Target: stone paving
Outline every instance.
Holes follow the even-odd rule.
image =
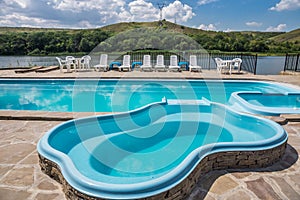
[[[61,200],[65,198],[61,185],[46,175],[41,171],[39,166],[36,145],[39,139],[50,129],[68,118],[74,118],[96,113],[85,113],[79,115],[75,113],[64,115],[65,118],[61,117],[61,113],[52,113],[43,112],[37,113],[26,111],[0,111],[0,200],[47,199],[51,199]],[[296,122],[290,122],[283,126],[288,133],[289,137],[288,144],[285,155],[281,161],[269,167],[252,170],[247,169],[230,171],[226,170],[213,171],[209,173],[199,182],[196,187],[187,199],[192,200],[205,199],[209,200],[218,199],[289,199],[300,199],[300,162],[299,158],[300,148],[300,121]],[[213,78],[250,79],[261,79],[289,83],[300,86],[300,76],[296,75],[291,76],[287,75],[255,76],[250,74],[236,75],[227,75],[215,76],[216,72],[209,71],[201,73],[191,73],[187,72],[179,73],[166,73],[128,72],[130,73],[108,72],[103,75],[99,73],[88,72],[80,77],[125,77],[172,78]],[[15,74],[13,70],[0,70],[0,78],[27,78],[46,77],[50,78],[59,77],[78,77],[76,73],[62,74],[56,71],[47,73],[38,73],[32,72],[25,74]],[[43,118],[32,118],[26,119],[26,116],[46,116]]]
[[[60,184],[50,178],[41,171],[38,162],[38,157],[36,147],[37,142],[42,136],[46,132],[51,128],[62,122],[36,121],[29,121],[21,120],[23,121],[7,120],[6,121],[0,120],[0,139],[1,137],[0,146],[0,200],[7,200],[40,199],[42,200],[47,199],[64,199],[64,195],[61,189]]]

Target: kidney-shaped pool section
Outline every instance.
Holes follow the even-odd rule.
[[[211,102],[205,99],[199,100],[163,100],[162,102],[154,103],[126,113],[84,118],[69,121],[55,127],[42,137],[38,144],[41,166],[44,171],[61,182],[67,182],[79,197],[92,197],[110,199],[132,199],[149,197],[161,194],[170,195],[166,193],[185,181],[184,180],[198,169],[197,165],[208,156],[219,153],[235,152],[240,155],[244,152],[257,152],[262,151],[264,155],[271,149],[270,157],[280,157],[280,153],[272,151],[278,147],[285,145],[287,140],[287,135],[283,128],[274,122],[266,119],[239,113],[224,105]],[[237,159],[234,165],[239,165]],[[234,156],[238,159],[242,156]],[[255,164],[260,162],[255,160]]]

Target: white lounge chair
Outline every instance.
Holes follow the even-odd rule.
[[[95,71],[100,71],[102,70],[106,72],[109,68],[108,65],[108,55],[106,54],[101,54],[100,59],[100,60],[99,64],[95,65],[94,68]]]
[[[67,67],[66,62],[66,60],[62,60],[61,58],[57,57],[56,58],[59,64],[60,72],[62,73],[64,68],[66,68]]]
[[[91,57],[88,55],[83,56],[81,59],[80,59],[78,68],[81,69],[85,70],[89,70],[90,69],[90,65]]]
[[[161,71],[159,70],[166,71],[166,66],[164,64],[164,56],[162,55],[157,55],[156,65],[154,67],[155,71]]]
[[[227,60],[226,62],[224,61],[220,58],[215,58],[215,60],[217,67],[217,71],[221,73],[225,72],[224,71],[228,72],[230,67],[230,65],[229,65]]]
[[[197,65],[197,59],[196,55],[190,55],[190,63],[189,67],[191,72],[194,71],[202,72],[201,71],[202,67]]]
[[[119,71],[126,70],[131,71],[130,59],[130,55],[124,55],[123,58],[123,63],[120,67],[119,65]]]
[[[177,55],[172,55],[171,54],[170,59],[169,71],[179,71],[180,70],[180,66],[178,66]]]
[[[147,71],[152,71],[151,58],[151,56],[149,55],[144,55],[143,58],[143,63],[141,67],[140,66],[141,71],[145,71],[149,70]]]
[[[230,75],[232,71],[233,70],[237,70],[238,72],[239,73],[240,73],[242,61],[242,59],[238,58],[234,58],[232,61],[230,68]]]

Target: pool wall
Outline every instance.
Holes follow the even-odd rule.
[[[192,172],[181,183],[174,187],[160,194],[142,199],[146,200],[165,199],[182,199],[187,197],[192,191],[195,187],[197,183],[204,176],[209,172],[214,170],[235,169],[249,169],[266,167],[271,165],[275,163],[281,159],[285,152],[287,142],[286,142],[278,146],[270,149],[257,151],[233,151],[216,153],[208,155],[203,158]],[[92,200],[101,199],[84,194],[69,185],[62,174],[60,169],[57,164],[47,159],[39,154],[40,166],[43,172],[62,184],[64,193],[65,193],[67,199],[77,200],[82,199]]]

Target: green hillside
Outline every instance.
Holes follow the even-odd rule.
[[[300,52],[300,29],[295,30],[287,33],[283,32],[264,32],[250,31],[232,32],[210,31],[206,31],[180,25],[163,20],[162,22],[155,21],[153,22],[137,22],[119,23],[110,25],[95,29],[61,29],[39,28],[28,28],[0,27],[0,55],[48,55],[70,53],[87,53],[91,51],[100,43],[122,32],[139,28],[147,28],[149,27],[160,30],[161,29],[177,33],[185,34],[193,39],[205,49],[209,51],[232,52],[241,52],[272,53],[285,53]],[[145,44],[149,43],[146,38]],[[144,44],[140,41],[139,45]]]
[[[137,22],[119,23],[106,26],[105,26],[100,29],[107,31],[109,31],[113,33],[117,33],[137,28],[163,28],[167,30],[173,31],[184,34],[189,35],[204,33],[210,35],[208,34],[213,34],[213,35],[217,32],[210,31],[206,31],[198,29],[188,27],[181,25],[176,24],[168,21],[163,20],[160,24],[159,21],[149,22]]]
[[[115,34],[125,31],[130,30],[137,28],[163,28],[167,30],[173,31],[187,35],[191,36],[196,35],[202,35],[202,34],[210,37],[214,37],[216,35],[221,32],[213,31],[207,31],[199,29],[188,27],[181,25],[176,24],[168,21],[163,20],[161,24],[157,21],[151,22],[130,22],[126,23],[126,22],[114,24],[102,27],[101,29],[107,31],[111,32]],[[267,39],[284,34],[286,33],[284,32],[268,32],[248,31],[236,31],[232,32],[222,32],[220,33],[225,33],[227,35],[240,34],[257,38],[262,38]],[[298,36],[300,36],[300,33],[298,33]],[[285,41],[280,41],[283,42]]]
[[[285,33],[281,34],[271,38],[273,40],[277,42],[293,42],[300,43],[300,29],[298,29]]]

